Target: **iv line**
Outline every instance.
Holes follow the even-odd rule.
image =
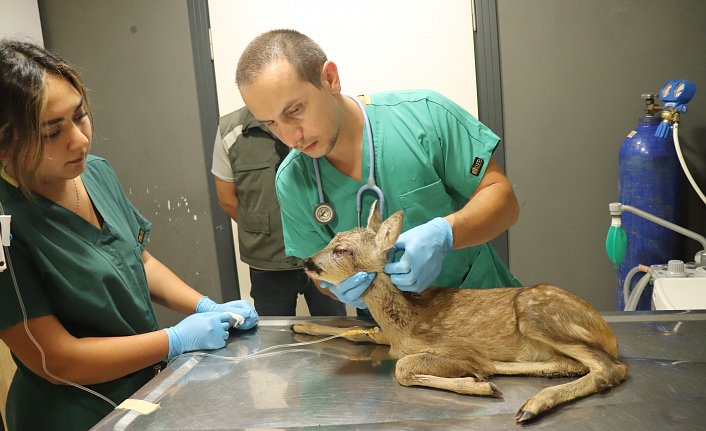
[[[48,370],[46,364],[46,357],[44,351],[29,329],[26,309],[17,282],[8,247],[3,245],[7,260],[8,265],[22,313],[23,317],[23,326],[29,338],[40,353],[43,371],[50,377],[63,383],[85,391],[100,398],[110,404],[113,408],[117,408],[117,404],[105,396],[91,389],[71,381],[67,380],[55,375]],[[317,340],[305,342],[277,345],[269,347],[245,356],[237,357],[228,357],[202,352],[189,352],[190,355],[197,355],[217,358],[234,362],[259,356],[267,356],[274,354],[286,353],[287,352],[274,352],[264,355],[263,354],[274,349],[290,347],[296,347],[324,342],[337,338],[360,333],[367,334],[371,331],[376,332],[380,330],[376,327],[368,330],[354,329],[332,336]],[[0,214],[5,215],[1,201],[0,203]],[[169,362],[170,363],[182,355],[178,355]]]
[[[43,371],[50,377],[65,384],[78,388],[94,395],[102,399],[115,408],[118,406],[113,401],[101,394],[91,389],[71,381],[67,380],[55,375],[48,370],[46,366],[46,360],[45,353],[42,348],[29,329],[26,309],[17,282],[8,247],[3,245],[10,272],[13,282],[16,294],[19,302],[23,317],[23,326],[29,338],[36,347],[40,353]],[[0,203],[0,214],[5,215],[1,201]]]
[[[277,354],[298,351],[296,350],[292,350],[280,352],[271,352],[265,355],[262,354],[280,348],[297,347],[314,344],[315,344],[350,335],[359,334],[368,334],[371,332],[380,332],[378,327],[367,329],[352,329],[348,331],[321,339],[304,342],[277,345],[266,348],[244,356],[234,357],[230,357],[202,352],[197,351],[184,353],[183,355],[196,356],[203,356],[216,358],[232,362],[238,362],[242,360],[249,359],[256,357],[264,357]],[[179,355],[172,359],[168,364],[169,364],[182,355]]]
[[[694,179],[685,162],[681,149],[678,136],[678,123],[675,122],[673,125],[673,139],[678,157],[680,163],[686,176],[693,188],[704,203],[706,205],[706,197],[697,184]]]
[[[23,317],[23,326],[29,338],[38,350],[40,354],[43,371],[50,377],[63,383],[85,391],[100,398],[110,404],[113,408],[117,408],[117,404],[105,396],[91,389],[74,382],[67,380],[55,375],[48,370],[46,364],[46,357],[44,351],[29,329],[26,309],[17,282],[8,247],[3,245],[8,265],[13,282],[15,291],[19,302]],[[376,332],[380,329],[376,327],[369,329],[352,329],[340,334],[321,339],[305,342],[286,344],[272,346],[242,357],[228,357],[201,352],[190,352],[187,354],[205,356],[218,358],[234,362],[255,357],[274,349],[289,347],[296,347],[314,344],[327,341],[348,335],[359,334],[369,334],[371,331]],[[1,201],[0,203],[0,214],[5,215]],[[274,354],[285,353],[287,352],[274,352],[264,356]],[[178,355],[169,362],[170,363],[182,355]]]

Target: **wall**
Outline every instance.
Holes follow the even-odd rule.
[[[702,189],[706,189],[706,148],[706,50],[706,3],[701,1],[613,0],[584,1],[550,0],[527,2],[520,0],[498,0],[498,21],[501,59],[507,171],[521,204],[520,220],[509,232],[510,265],[513,271],[524,283],[552,282],[582,296],[601,310],[615,310],[615,270],[605,253],[605,238],[610,222],[607,204],[617,200],[617,159],[620,146],[644,109],[641,93],[656,93],[666,80],[682,78],[693,81],[700,87],[681,123],[682,145]],[[706,218],[703,205],[688,185],[684,184],[684,193],[689,197],[688,208],[681,221],[685,226],[702,234],[706,233]],[[698,244],[688,241],[681,259],[691,261]]]
[[[25,0],[21,1],[13,0],[0,0],[0,9],[3,13],[0,16],[0,37],[5,37],[20,38],[24,40],[28,40],[43,46],[43,39],[38,6],[36,1]]]
[[[237,62],[243,49],[258,33],[277,28],[294,28],[310,36],[322,46],[328,57],[338,65],[344,93],[357,94],[397,89],[430,88],[445,94],[473,114],[478,116],[472,25],[471,2],[464,0],[443,0],[444,7],[424,0],[390,0],[383,2],[372,0],[341,0],[334,2],[327,0],[309,0],[305,2],[293,2],[285,0],[266,0],[255,2],[244,0],[209,0],[209,6],[219,107],[222,115],[243,105],[234,78]],[[247,265],[238,261],[242,297],[249,297],[250,284]],[[300,300],[297,314],[303,314],[307,311]]]

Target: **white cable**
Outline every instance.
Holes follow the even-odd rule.
[[[45,353],[40,345],[31,332],[28,326],[28,320],[26,311],[13,268],[8,247],[3,246],[16,293],[19,302],[23,317],[23,323],[25,331],[32,342],[36,347],[40,353],[43,371],[50,377],[65,384],[78,388],[94,395],[102,399],[108,403],[114,408],[118,407],[114,402],[101,394],[93,390],[71,381],[62,378],[53,374],[47,369]],[[0,214],[5,215],[3,206],[0,201]]]
[[[264,357],[276,355],[283,353],[298,351],[308,351],[306,350],[293,349],[280,352],[272,352],[265,354],[265,353],[275,349],[291,347],[297,347],[319,343],[331,340],[337,338],[344,337],[346,333],[342,333],[321,339],[304,342],[277,345],[266,348],[244,356],[233,357],[229,357],[198,351],[188,352],[178,356],[169,361],[168,365],[172,363],[177,358],[183,355],[193,355],[211,357],[221,359],[232,362],[238,362],[245,359],[250,359],[256,357]],[[374,330],[376,329],[372,328],[370,329]]]
[[[633,290],[630,295],[629,301],[627,301],[625,306],[624,311],[635,311],[640,298],[644,289],[650,281],[651,277],[650,273],[646,273],[638,282]]]
[[[63,383],[85,391],[98,397],[110,404],[113,408],[117,408],[117,404],[103,395],[93,390],[71,381],[62,378],[53,374],[47,369],[45,352],[32,334],[28,326],[28,320],[26,310],[18,285],[13,268],[9,251],[7,247],[3,246],[6,256],[8,265],[22,313],[24,329],[30,339],[40,353],[43,371],[52,378]],[[305,342],[277,345],[269,347],[245,356],[237,357],[228,357],[201,352],[190,352],[191,355],[207,356],[235,362],[255,357],[265,357],[290,352],[303,351],[298,349],[293,349],[288,351],[265,353],[274,349],[290,347],[298,347],[327,341],[344,336],[344,334],[339,334],[328,337],[322,339]],[[4,214],[4,209],[0,201],[0,214]],[[180,355],[172,359],[169,363],[176,359]]]
[[[637,265],[628,272],[624,281],[623,288],[623,296],[624,304],[626,305],[628,304],[628,300],[630,296],[630,287],[632,280],[633,276],[640,270],[640,265]]]
[[[40,353],[42,361],[42,368],[47,375],[58,381],[85,391],[90,393],[102,399],[108,403],[114,408],[118,408],[116,403],[101,394],[88,388],[55,375],[48,370],[46,366],[46,359],[44,351],[32,334],[28,326],[26,310],[17,283],[9,252],[6,247],[4,247],[10,271],[23,316],[23,322],[25,330],[28,336]],[[307,350],[294,349],[286,351],[265,353],[275,349],[291,347],[297,347],[319,343],[327,341],[344,336],[344,334],[338,334],[321,339],[305,342],[277,345],[260,350],[248,355],[237,357],[228,357],[202,352],[191,352],[188,354],[217,358],[233,362],[237,362],[255,357],[264,357],[276,355],[289,352],[304,352]],[[0,204],[0,213],[4,214],[1,202]],[[172,359],[169,363],[173,361],[181,355]]]
[[[704,203],[706,205],[706,197],[699,187],[696,183],[689,170],[686,164],[682,154],[678,137],[678,123],[674,123],[673,128],[673,139],[676,151],[682,168],[689,181],[696,192]]]

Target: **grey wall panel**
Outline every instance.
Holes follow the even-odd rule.
[[[615,271],[605,252],[605,238],[610,222],[607,204],[617,199],[617,162],[620,145],[642,112],[641,93],[656,92],[667,79],[690,79],[700,86],[687,114],[682,117],[682,140],[702,189],[706,188],[706,173],[702,162],[706,157],[706,32],[706,3],[700,0],[679,1],[635,0],[543,0],[539,1],[499,0],[497,4],[502,72],[506,166],[521,204],[520,220],[509,232],[510,265],[514,273],[526,284],[552,281],[582,296],[602,311],[615,309]],[[702,234],[706,233],[706,223],[701,202],[694,201],[694,194],[685,183],[685,192],[691,198],[681,222]],[[697,244],[687,243],[685,255],[676,257],[691,261]]]
[[[218,201],[211,170],[213,150],[213,144],[218,123],[219,115],[213,58],[211,54],[211,42],[209,17],[207,0],[187,0],[196,84],[196,89],[198,94],[202,144],[210,205],[210,212],[215,244],[215,250],[218,261],[218,274],[223,302],[241,298],[237,274],[235,245],[233,241],[233,231],[230,217],[222,210]]]
[[[478,109],[479,119],[499,136],[501,140],[493,155],[500,167],[506,172],[504,143],[501,138],[504,136],[503,125],[500,64],[498,40],[497,7],[495,0],[475,0],[475,18],[476,30],[474,41],[478,98]],[[508,233],[505,232],[491,241],[491,243],[505,263],[509,265]]]
[[[222,297],[209,190],[210,176],[205,168],[211,164],[205,157],[204,145],[212,146],[213,130],[203,131],[201,123],[187,1],[122,1],[98,0],[90,1],[39,1],[46,46],[57,51],[80,70],[88,88],[94,114],[94,140],[92,153],[107,158],[113,165],[130,199],[153,224],[149,251],[196,289],[219,301]],[[158,311],[161,323],[167,324],[184,317],[160,307]],[[237,287],[229,286],[235,294]],[[210,142],[204,144],[207,134]]]

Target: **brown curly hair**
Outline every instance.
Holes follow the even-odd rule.
[[[54,75],[65,79],[74,86],[84,100],[84,108],[90,113],[85,88],[77,71],[58,56],[35,44],[19,40],[3,39],[0,43],[0,114],[0,155],[4,160],[4,165],[9,165],[21,191],[29,198],[33,197],[31,190],[35,184],[35,176],[43,157],[43,148],[40,130],[40,114],[46,98],[46,75]]]

